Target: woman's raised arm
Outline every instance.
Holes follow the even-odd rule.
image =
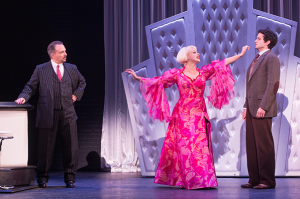
[[[241,53],[237,55],[227,58],[225,58],[225,65],[231,64],[233,62],[237,60],[243,56],[246,52],[247,48],[250,52],[250,47],[247,45],[245,45],[242,49]]]

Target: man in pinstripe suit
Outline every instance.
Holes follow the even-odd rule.
[[[77,123],[76,122],[77,116],[74,107],[74,102],[81,99],[86,85],[85,79],[80,73],[75,65],[67,63],[65,63],[67,55],[66,50],[62,42],[58,41],[54,41],[48,46],[47,50],[51,60],[36,67],[31,78],[15,102],[19,104],[25,104],[35,92],[39,84],[39,98],[37,106],[36,127],[39,128],[38,149],[37,180],[39,187],[46,188],[49,176],[48,175],[48,171],[51,165],[57,131],[61,134],[64,173],[64,178],[66,185],[66,187],[71,188],[75,187],[75,174],[77,169],[78,157]]]

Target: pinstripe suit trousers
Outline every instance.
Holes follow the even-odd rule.
[[[38,183],[43,181],[48,182],[49,177],[48,172],[52,162],[55,143],[57,133],[59,133],[61,137],[62,149],[63,160],[64,174],[64,182],[71,181],[75,182],[75,176],[77,168],[78,162],[78,148],[77,127],[76,116],[74,106],[72,106],[65,110],[54,110],[54,119],[52,128],[39,128],[39,134],[38,143],[39,141],[38,150],[37,180]]]

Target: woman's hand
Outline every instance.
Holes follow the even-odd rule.
[[[246,52],[247,48],[250,52],[250,47],[248,45],[244,45],[246,46],[243,46],[241,53],[237,55],[227,58],[225,58],[225,65],[231,64],[233,62],[237,60],[243,56]]]
[[[240,54],[241,56],[245,55],[247,48],[249,52],[250,51],[250,47],[247,45],[245,45],[245,47],[244,45]]]
[[[141,81],[141,77],[137,76],[133,70],[131,69],[126,69],[125,72],[132,75],[135,80]]]

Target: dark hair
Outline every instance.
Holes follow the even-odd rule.
[[[258,33],[260,33],[264,35],[264,37],[263,37],[265,42],[270,41],[270,45],[269,43],[268,47],[270,50],[277,44],[278,38],[276,34],[272,31],[267,29],[262,29],[258,30]]]
[[[51,59],[51,54],[55,52],[55,46],[58,45],[62,45],[64,44],[60,41],[54,41],[52,42],[48,45],[47,50],[49,56]]]

